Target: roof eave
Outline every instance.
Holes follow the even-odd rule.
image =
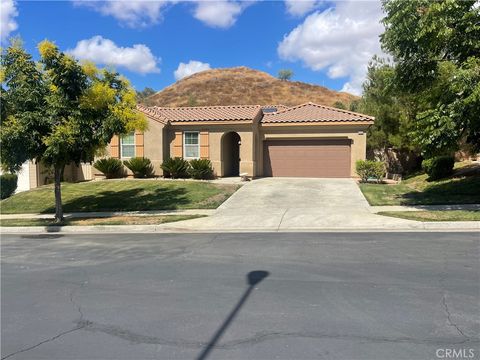
[[[373,124],[373,121],[274,121],[268,122],[261,122],[261,126],[343,126],[368,126]]]

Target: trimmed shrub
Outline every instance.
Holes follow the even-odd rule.
[[[188,171],[189,173],[190,164],[182,158],[176,157],[174,158],[170,158],[164,161],[161,167],[164,172],[164,177],[179,178],[184,178],[189,177]]]
[[[151,177],[154,172],[153,166],[151,163],[150,159],[142,157],[135,157],[123,162],[126,167],[131,170],[135,178],[142,178]]]
[[[429,177],[429,180],[436,180],[441,179],[447,177],[453,173],[454,161],[455,163],[454,157],[446,155],[447,156],[439,156],[432,158],[423,160],[422,164],[422,168]]]
[[[366,182],[370,179],[373,178],[377,180],[377,183],[381,181],[385,173],[385,164],[379,161],[365,160],[358,160],[356,163],[356,172],[360,177],[362,182]]]
[[[17,188],[17,182],[18,178],[16,174],[13,174],[8,173],[0,175],[0,185],[1,199],[4,199],[9,197],[14,193]]]
[[[106,177],[108,179],[116,178],[124,176],[124,169],[121,160],[114,158],[103,158],[96,161],[93,165],[94,167],[103,173]]]
[[[190,161],[190,167],[188,171],[190,176],[195,179],[212,179],[214,174],[212,166],[210,160],[206,159],[194,159]]]

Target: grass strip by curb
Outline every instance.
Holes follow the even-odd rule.
[[[104,225],[156,225],[164,223],[188,220],[203,217],[206,215],[162,215],[160,216],[116,216],[104,218],[80,218],[66,219],[61,223],[54,223],[52,219],[0,219],[0,226],[18,227],[29,226],[81,226]]]
[[[436,210],[434,211],[387,211],[376,213],[379,215],[388,216],[392,217],[418,221],[433,221],[437,222],[446,221],[480,221],[480,210]]]

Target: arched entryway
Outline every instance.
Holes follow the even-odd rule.
[[[234,132],[228,132],[223,135],[222,140],[222,152],[223,172],[223,176],[238,176],[240,168],[240,149],[241,139],[238,133]]]

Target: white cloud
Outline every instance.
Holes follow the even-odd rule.
[[[74,4],[80,6],[85,6],[93,9],[103,15],[114,17],[123,24],[132,28],[149,26],[158,23],[162,18],[162,9],[170,3],[174,3],[177,1],[163,0],[146,1],[138,0],[123,0],[101,1],[77,0],[73,0]]]
[[[317,7],[321,2],[322,1],[312,0],[285,0],[285,4],[287,12],[292,15],[295,16],[302,16],[308,13]]]
[[[199,61],[191,60],[187,63],[180,62],[178,67],[174,72],[175,79],[178,80],[191,75],[198,72],[211,69],[210,64],[201,62]]]
[[[367,70],[368,63],[374,54],[384,55],[380,49],[379,36],[383,31],[383,25],[379,22],[383,16],[380,1],[361,1],[349,0],[336,2],[336,6],[321,12],[318,11],[308,16],[303,23],[287,34],[278,46],[278,52],[280,57],[285,60],[294,61],[300,60],[308,67],[316,71],[327,70],[327,74],[330,78],[349,77],[342,90],[360,95]]]
[[[158,59],[154,56],[149,48],[143,44],[136,44],[131,47],[119,47],[112,41],[101,36],[97,35],[89,39],[79,41],[74,49],[68,50],[69,53],[79,59],[89,60],[102,65],[107,65],[124,68],[141,74],[156,73],[161,72],[157,65]]]
[[[238,17],[251,2],[234,1],[226,0],[222,0],[220,1],[198,1],[194,13],[194,17],[207,25],[212,27],[225,28],[231,27],[236,21]]]
[[[6,40],[9,36],[11,32],[15,31],[18,27],[17,21],[16,23],[15,18],[18,14],[18,11],[17,11],[15,2],[12,0],[0,0],[0,33],[2,42]]]
[[[187,2],[194,6],[193,16],[207,25],[212,27],[223,28],[231,27],[236,21],[238,17],[246,8],[258,0],[92,0],[70,0],[77,6],[83,6],[94,10],[105,16],[111,16],[117,19],[120,23],[133,28],[150,26],[155,24],[162,20],[165,9],[170,5],[174,5],[181,2]]]

